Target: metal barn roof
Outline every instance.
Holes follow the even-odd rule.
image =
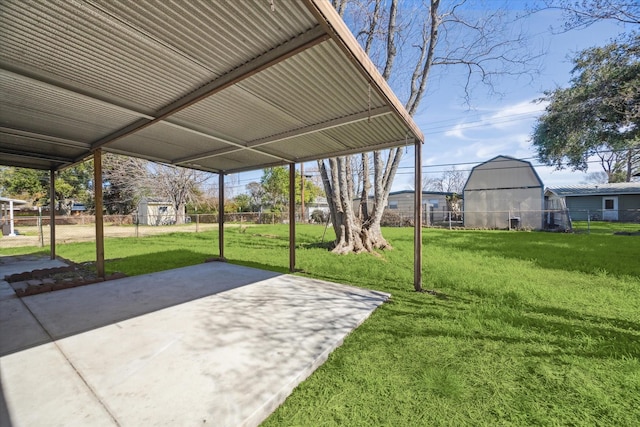
[[[600,184],[580,185],[575,185],[560,187],[547,188],[547,194],[552,193],[558,196],[564,197],[568,196],[572,197],[579,196],[619,195],[624,194],[640,194],[640,183],[635,182],[623,183]]]
[[[424,140],[423,135],[327,0],[186,2],[89,0],[80,2],[3,0],[0,4],[0,164],[39,169],[59,169],[84,159],[97,149],[214,172],[229,173],[398,146]]]
[[[470,191],[474,191],[518,189],[539,188],[543,188],[543,183],[532,164],[527,161],[504,155],[499,155],[472,168],[464,187],[464,192]]]

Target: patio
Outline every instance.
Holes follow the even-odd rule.
[[[0,366],[1,374],[0,424],[17,426],[88,425],[189,425],[256,426],[275,409],[297,385],[315,370],[355,327],[364,321],[390,295],[332,283],[222,263],[207,263],[194,266],[21,298],[3,296],[0,300]]]

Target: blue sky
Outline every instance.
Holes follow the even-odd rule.
[[[548,11],[528,17],[526,23],[529,33],[534,35],[530,48],[547,52],[542,59],[540,74],[531,79],[524,77],[499,80],[496,88],[503,96],[489,96],[480,88],[473,92],[469,106],[462,97],[461,78],[454,74],[438,77],[430,82],[429,91],[423,99],[420,110],[414,119],[423,132],[426,140],[423,150],[423,174],[429,177],[435,177],[455,165],[456,169],[469,170],[475,165],[499,155],[506,155],[531,161],[546,187],[579,184],[587,178],[585,173],[568,170],[557,171],[553,168],[540,165],[530,142],[530,136],[536,120],[544,109],[544,104],[534,103],[546,90],[568,86],[572,65],[570,59],[574,53],[589,47],[604,45],[617,35],[625,31],[624,27],[611,22],[601,22],[585,29],[556,34],[551,33],[551,25],[558,27],[563,23],[559,13]],[[391,191],[413,189],[414,176],[413,172],[414,156],[413,148],[408,146]],[[245,191],[244,186],[250,182],[260,180],[262,171],[234,175],[230,179],[236,195]],[[305,172],[316,169],[315,162],[305,164]],[[602,170],[595,163],[588,172],[596,172]]]
[[[473,97],[471,109],[458,97],[450,95],[450,88],[456,86],[455,82],[441,81],[441,87],[447,90],[434,90],[426,100],[427,105],[414,119],[425,134],[426,142],[423,151],[424,172],[431,176],[439,176],[444,170],[452,167],[442,165],[459,164],[455,168],[466,170],[497,155],[507,155],[531,161],[545,185],[550,187],[571,184],[578,184],[586,178],[585,173],[568,170],[557,171],[552,167],[541,166],[536,159],[536,151],[531,147],[530,136],[537,117],[544,111],[544,104],[532,102],[540,98],[545,90],[568,86],[571,75],[572,64],[570,60],[574,53],[589,47],[604,45],[626,29],[611,22],[602,22],[585,29],[554,35],[550,30],[550,25],[560,25],[558,13],[546,12],[528,18],[528,25],[531,32],[537,34],[532,48],[537,48],[536,43],[545,48],[540,75],[529,82],[522,78],[502,81],[498,89],[506,94],[502,98],[484,96],[479,93]],[[413,188],[413,175],[407,173],[413,162],[413,153],[408,153],[403,162],[404,168],[394,182],[394,190]],[[596,172],[601,170],[597,164],[591,164],[588,172]]]

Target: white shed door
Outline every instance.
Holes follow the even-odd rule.
[[[610,221],[618,221],[618,197],[603,197],[603,220]]]

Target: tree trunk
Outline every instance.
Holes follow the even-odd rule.
[[[176,206],[175,220],[175,224],[184,224],[185,222],[185,203],[181,203]]]
[[[373,153],[374,161],[374,190],[371,210],[367,208],[367,197],[357,203],[357,215],[355,205],[352,181],[352,174],[349,158],[343,157],[329,159],[329,168],[324,161],[317,161],[322,177],[332,218],[332,223],[336,236],[333,252],[343,254],[351,252],[373,251],[377,249],[393,249],[382,235],[381,222],[390,189],[402,156],[402,149],[391,149],[386,164],[383,159],[383,152],[378,151]],[[368,170],[368,156],[363,156],[363,165],[365,181],[361,195],[363,198],[368,192],[371,187]]]

